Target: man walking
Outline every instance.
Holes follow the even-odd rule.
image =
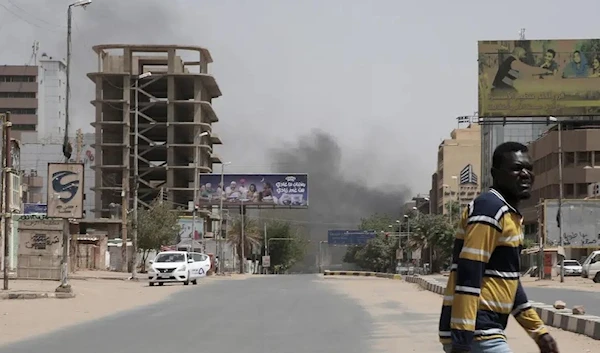
[[[493,154],[492,169],[493,187],[469,204],[461,219],[454,244],[453,261],[444,297],[439,326],[439,336],[446,353],[511,353],[504,331],[511,313],[536,342],[542,353],[560,353],[555,340],[550,336],[546,327],[529,303],[520,281],[520,253],[523,243],[522,216],[518,210],[520,201],[530,198],[533,181],[532,163],[525,145],[514,142],[507,142],[498,146]]]

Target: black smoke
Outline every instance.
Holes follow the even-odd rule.
[[[375,213],[400,214],[403,205],[410,193],[399,175],[390,175],[390,180],[399,181],[395,184],[381,185],[358,181],[365,172],[365,168],[372,168],[373,163],[364,159],[369,157],[367,152],[363,158],[348,158],[355,161],[350,173],[342,167],[343,151],[333,135],[321,130],[313,130],[310,134],[298,137],[297,142],[270,150],[269,159],[273,164],[273,171],[283,173],[308,173],[309,206],[307,210],[283,210],[267,212],[261,211],[264,216],[293,220],[307,230],[311,244],[305,266],[309,267],[315,264],[315,257],[319,241],[327,240],[327,231],[331,229],[356,229],[361,219]],[[381,168],[384,173],[386,168]]]

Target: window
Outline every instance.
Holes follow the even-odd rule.
[[[207,257],[206,255],[198,253],[193,253],[192,256],[194,261],[206,261]]]
[[[34,124],[15,124],[12,126],[14,130],[19,131],[36,131],[36,125]]]
[[[577,165],[580,166],[590,166],[591,164],[591,152],[587,151],[583,151],[581,152],[577,152],[576,156],[577,158]]]
[[[600,167],[600,151],[596,151],[592,153],[594,153],[594,166],[596,166]]]
[[[587,196],[588,196],[588,184],[586,183],[579,183],[577,184],[576,185],[576,193],[577,193],[576,197],[579,198],[583,198]]]
[[[27,114],[28,115],[34,115],[37,113],[37,109],[33,108],[0,108],[0,113],[11,112],[12,114],[19,115]]]
[[[36,82],[36,76],[0,76],[0,82]]]
[[[36,93],[34,92],[0,92],[0,98],[36,98]]]
[[[564,166],[573,166],[575,162],[575,156],[574,152],[568,152],[564,154],[565,158],[564,161]]]
[[[575,195],[574,184],[564,184],[564,191],[565,197],[572,197]]]

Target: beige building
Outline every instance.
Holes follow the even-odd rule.
[[[455,129],[450,134],[451,139],[446,139],[438,146],[437,171],[432,175],[432,189],[430,193],[431,211],[438,214],[447,213],[445,205],[452,201],[457,201],[462,205],[466,205],[476,197],[480,191],[481,165],[481,130],[479,124],[473,123],[467,127]]]

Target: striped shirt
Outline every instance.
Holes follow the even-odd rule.
[[[519,323],[534,339],[548,331],[534,309],[530,305],[519,278],[520,254],[523,245],[522,216],[516,209],[509,205],[498,191],[492,189],[483,193],[468,205],[462,216],[454,244],[452,268],[445,291],[439,325],[440,341],[444,344],[452,344],[456,349],[470,350],[472,341],[496,338],[505,338],[504,331],[511,313]]]

